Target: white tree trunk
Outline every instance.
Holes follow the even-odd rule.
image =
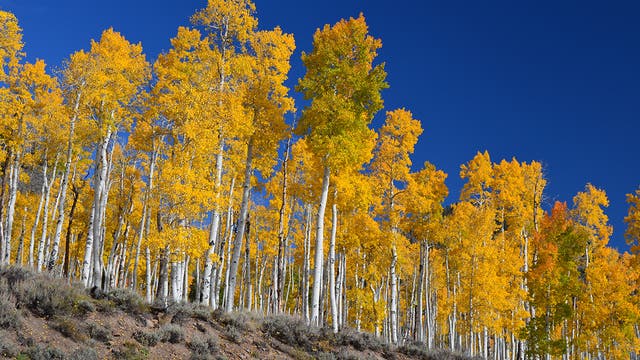
[[[219,230],[220,218],[220,208],[219,204],[222,190],[221,190],[223,163],[224,142],[222,140],[218,154],[216,154],[216,166],[215,195],[216,199],[215,208],[212,215],[212,219],[209,237],[209,245],[205,257],[205,265],[203,274],[202,295],[202,304],[206,305],[210,305],[211,282],[212,276],[213,261],[212,257],[215,251]]]
[[[320,325],[319,313],[320,299],[323,271],[323,259],[324,223],[324,219],[329,187],[330,175],[330,169],[328,165],[325,165],[323,179],[321,196],[318,211],[316,230],[316,245],[314,262],[314,280],[312,292],[311,313],[311,324],[316,325]]]
[[[4,257],[0,263],[6,264],[10,264],[11,250],[12,230],[15,212],[15,207],[20,169],[20,155],[16,154],[14,161],[12,164],[10,172],[9,191],[9,198],[7,214],[4,237],[5,243],[3,247]]]
[[[225,305],[225,311],[228,312],[232,310],[234,305],[234,298],[237,279],[237,275],[242,244],[242,240],[244,236],[245,226],[247,219],[251,186],[252,161],[253,159],[253,139],[250,139],[247,146],[247,155],[245,167],[242,201],[236,227],[236,233],[233,245],[233,253],[229,270],[229,281],[227,285],[228,289],[227,293],[228,295],[227,302]]]
[[[397,276],[396,271],[397,257],[397,253],[394,245],[392,248],[392,258],[390,271],[391,289],[390,320],[391,330],[391,341],[394,345],[398,343],[398,302],[397,295],[398,297]]]
[[[337,225],[338,211],[335,197],[338,195],[334,191],[334,202],[332,205],[332,223],[329,253],[329,292],[332,320],[332,328],[334,333],[337,333],[339,329],[338,313],[338,309],[336,297],[335,261],[335,248]]]
[[[46,159],[43,165],[43,182],[41,190],[41,194],[37,211],[33,226],[31,230],[31,238],[30,243],[28,265],[29,263],[29,268],[34,269],[34,256],[36,236],[37,229],[40,219],[43,207],[45,200],[47,188],[47,171],[48,167]]]
[[[60,186],[60,199],[58,205],[58,217],[55,230],[52,249],[47,266],[48,271],[53,270],[58,257],[59,247],[65,214],[64,208],[65,210],[66,195],[69,181],[69,177],[71,169],[73,153],[73,142],[75,131],[75,125],[77,118],[81,95],[81,92],[78,92],[75,101],[73,114],[70,121],[69,128],[69,136],[67,144],[65,167]]]
[[[36,271],[40,272],[42,270],[45,260],[46,242],[48,223],[49,208],[51,192],[52,186],[55,180],[55,166],[52,174],[51,179],[44,178],[45,186],[46,187],[45,202],[43,212],[43,220],[42,225],[41,236],[40,241],[38,247],[38,253],[37,260]]]

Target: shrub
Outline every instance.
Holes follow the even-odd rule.
[[[418,342],[413,342],[404,345],[398,348],[398,352],[414,358],[425,360],[468,360],[473,359],[466,356],[462,354],[456,353],[446,350],[441,349],[433,350],[428,350],[424,343]]]
[[[96,310],[96,306],[91,301],[87,300],[81,300],[79,301],[78,301],[77,305],[79,312],[83,314],[87,314],[95,311]]]
[[[50,326],[59,332],[63,335],[75,341],[84,341],[87,337],[81,332],[80,332],[75,322],[71,319],[64,317],[58,318],[53,321]]]
[[[0,270],[0,278],[4,278],[7,282],[12,291],[15,287],[15,285],[28,279],[33,277],[34,273],[24,268],[17,266],[10,266],[4,268]]]
[[[206,338],[194,337],[186,346],[192,351],[192,355],[207,355],[216,353],[218,350],[218,340],[214,337],[210,336]]]
[[[112,334],[110,329],[94,322],[88,322],[87,325],[87,332],[90,337],[95,340],[105,343],[110,341],[112,337]]]
[[[56,315],[62,316],[70,314],[78,309],[77,305],[81,301],[87,299],[86,295],[78,289],[67,284],[64,280],[48,277],[44,275],[36,275],[24,281],[16,283],[14,290],[18,303],[23,304],[38,316],[49,317]]]
[[[124,289],[115,289],[108,293],[107,298],[114,302],[117,307],[129,314],[138,315],[146,313],[148,310],[148,306],[145,302],[143,298],[136,292],[129,289]]]
[[[43,347],[39,345],[35,345],[27,349],[26,355],[32,360],[65,360],[65,354],[61,351],[55,348],[49,347]]]
[[[162,342],[168,342],[174,344],[180,343],[184,341],[185,336],[184,335],[184,330],[180,326],[173,324],[166,324],[159,329],[159,337]]]
[[[15,306],[15,300],[9,292],[8,288],[4,280],[0,280],[0,328],[5,329],[15,329],[19,326],[21,318],[19,313]]]
[[[218,317],[219,321],[228,327],[232,326],[236,328],[236,330],[246,331],[252,329],[254,329],[256,324],[260,322],[261,317],[254,313],[249,312],[245,312],[239,311],[240,312],[219,313],[215,313],[214,316]]]
[[[142,330],[136,330],[133,334],[133,338],[141,344],[145,346],[150,346],[152,347],[156,345],[160,341],[160,337],[158,333],[154,332],[149,332]]]
[[[93,349],[89,347],[81,347],[71,352],[67,358],[69,360],[98,360],[98,356],[96,351]]]
[[[242,339],[242,335],[235,325],[227,325],[224,331],[225,336],[230,340],[239,345]]]
[[[320,337],[320,330],[316,327],[307,326],[305,322],[302,319],[286,315],[275,315],[267,317],[263,323],[262,328],[266,333],[284,343],[292,346],[301,347],[308,351],[313,350],[313,343],[318,341]]]
[[[191,318],[197,319],[205,321],[209,321],[212,317],[212,310],[208,307],[200,304],[180,303],[174,303],[167,308],[166,312],[172,316],[171,322],[173,323],[182,325],[187,320]]]
[[[9,337],[4,334],[0,334],[0,357],[3,357],[12,358],[17,356],[19,351],[18,348],[17,344],[14,343]]]
[[[113,354],[115,359],[136,360],[140,360],[147,359],[148,355],[148,350],[145,348],[140,347],[140,346],[133,342],[128,341],[119,347],[111,350]]]
[[[369,333],[359,332],[349,328],[345,328],[336,334],[335,340],[338,345],[351,346],[360,351],[368,350],[377,351],[385,350],[389,347],[375,336]]]

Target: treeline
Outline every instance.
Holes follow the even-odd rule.
[[[130,44],[122,35],[109,28],[88,50],[72,53],[58,77],[47,74],[44,61],[25,62],[20,28],[14,14],[0,10],[0,205],[1,263],[26,266],[107,290],[118,287],[133,288],[161,307],[170,302],[193,301],[230,311],[241,308],[266,313],[291,313],[303,317],[310,324],[374,332],[393,344],[421,342],[430,348],[444,347],[494,359],[567,359],[624,358],[639,350],[638,257],[606,246],[613,231],[603,210],[609,205],[605,192],[589,184],[573,198],[573,206],[557,202],[548,213],[543,210],[545,179],[540,162],[492,161],[485,151],[461,166],[460,176],[466,181],[458,203],[444,207],[446,174],[428,163],[412,173],[410,157],[422,131],[421,123],[406,109],[387,111],[384,125],[376,131],[370,128],[371,119],[384,107],[380,91],[387,87],[384,65],[375,61],[381,41],[370,35],[363,16],[320,28],[314,35],[312,52],[301,55],[307,72],[295,88],[310,102],[293,124],[287,123],[296,107],[285,83],[295,45],[293,36],[279,29],[259,30],[254,5],[248,0],[211,0],[191,17],[191,27],[180,27],[170,49],[150,65],[139,44]],[[628,242],[636,245],[640,234],[640,190],[629,196]]]

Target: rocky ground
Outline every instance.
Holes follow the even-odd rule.
[[[0,357],[23,359],[397,359],[465,359],[465,357],[445,351],[428,351],[419,343],[392,348],[370,334],[346,329],[335,335],[329,330],[307,326],[301,319],[285,315],[267,316],[246,312],[237,312],[226,314],[193,304],[174,304],[165,309],[150,308],[135,292],[119,289],[106,294],[85,291],[79,286],[71,286],[64,280],[30,272],[20,268],[12,267],[0,270]]]

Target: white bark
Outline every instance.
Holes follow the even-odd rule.
[[[234,303],[234,298],[237,279],[237,275],[241,250],[242,242],[244,235],[248,212],[249,198],[251,187],[252,159],[253,161],[253,139],[250,139],[247,146],[247,155],[245,167],[242,200],[239,216],[237,220],[236,231],[233,247],[233,253],[229,270],[229,281],[227,285],[228,289],[227,293],[228,295],[227,303],[225,305],[225,311],[229,312],[233,309]]]
[[[318,211],[316,230],[316,245],[314,262],[314,280],[312,292],[311,313],[310,323],[316,326],[320,324],[319,314],[320,298],[323,270],[323,256],[324,226],[324,219],[329,187],[330,175],[330,169],[328,165],[325,165],[323,179],[321,196]]]
[[[332,328],[334,333],[337,333],[339,329],[338,310],[336,296],[335,262],[335,248],[337,225],[337,220],[338,214],[337,205],[335,202],[336,192],[334,192],[334,202],[332,205],[332,223],[329,253],[329,292],[332,320]]]
[[[39,223],[42,211],[45,200],[47,189],[47,171],[48,167],[46,159],[43,165],[43,182],[41,190],[41,194],[39,202],[38,208],[33,226],[31,230],[31,236],[29,254],[29,261],[28,259],[29,268],[33,269],[34,265],[34,256],[36,237],[37,228]]]
[[[394,345],[398,343],[398,301],[397,297],[398,295],[397,278],[396,271],[397,257],[397,253],[394,245],[392,248],[392,258],[390,271],[391,289],[390,319],[391,323],[391,341]]]
[[[41,236],[40,241],[38,247],[38,253],[37,260],[36,271],[40,272],[44,265],[45,260],[46,242],[47,235],[49,207],[51,191],[52,186],[55,181],[56,172],[54,166],[54,170],[52,173],[51,179],[44,178],[45,186],[46,187],[45,202],[43,212],[43,220],[42,225]]]
[[[21,156],[17,154],[11,166],[9,184],[9,198],[6,222],[4,230],[4,246],[2,247],[4,255],[1,263],[8,265],[10,263],[12,230],[15,212],[15,207],[20,169],[20,160]]]
[[[73,142],[75,130],[75,125],[77,118],[81,95],[80,90],[77,94],[74,106],[73,116],[71,117],[69,131],[69,136],[67,144],[65,167],[60,186],[60,199],[58,205],[58,217],[55,230],[52,249],[47,266],[48,271],[53,270],[58,257],[60,240],[64,221],[65,213],[64,209],[65,207],[66,195],[69,181],[69,177],[71,169],[73,152]]]
[[[220,208],[219,204],[221,196],[221,190],[223,163],[224,141],[221,141],[219,151],[216,155],[216,175],[215,186],[216,196],[215,208],[212,215],[212,219],[209,236],[209,245],[205,257],[205,265],[203,274],[202,295],[202,304],[206,305],[210,305],[211,284],[213,263],[212,255],[214,255],[219,231],[220,217]]]

